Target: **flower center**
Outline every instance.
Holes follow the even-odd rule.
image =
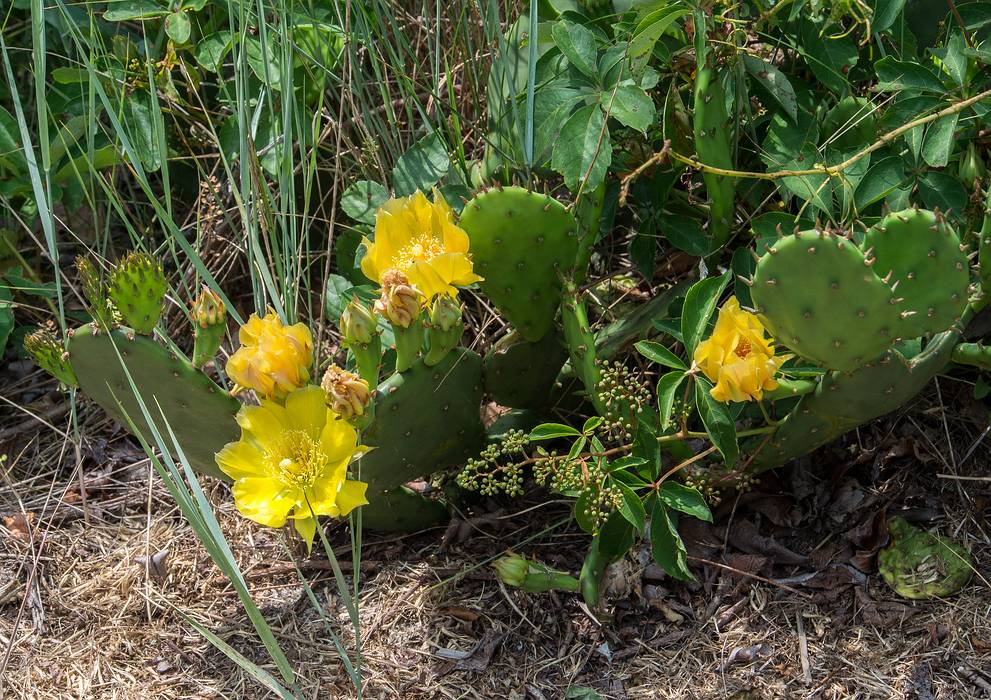
[[[741,339],[734,350],[735,354],[741,358],[746,358],[750,354],[752,349],[750,341],[744,338],[745,339]]]
[[[443,244],[432,235],[424,233],[411,239],[409,243],[398,251],[393,258],[392,262],[394,267],[404,272],[408,270],[415,262],[431,260],[444,252]]]
[[[327,460],[319,442],[310,437],[308,433],[302,430],[291,429],[283,431],[278,440],[276,449],[267,455],[268,470],[271,475],[287,484],[302,488],[311,486],[324,470]]]

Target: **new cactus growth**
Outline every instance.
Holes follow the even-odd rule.
[[[95,324],[102,330],[108,330],[116,324],[116,313],[108,296],[102,273],[86,257],[78,256],[75,261],[77,272],[88,308]]]
[[[429,345],[429,350],[425,356],[424,363],[428,366],[436,365],[459,343],[464,331],[464,324],[462,318],[462,308],[460,303],[457,299],[444,295],[439,295],[433,302],[430,312],[430,318],[427,328],[427,338]]]
[[[67,386],[73,387],[78,385],[77,379],[68,361],[68,354],[60,341],[55,335],[52,329],[43,327],[29,334],[24,341],[24,347],[38,365]]]
[[[518,408],[538,408],[547,404],[554,384],[568,355],[559,333],[549,333],[536,343],[529,342],[513,333],[499,340],[484,358],[485,387],[495,402],[503,406]]]
[[[139,252],[131,252],[116,264],[110,276],[107,290],[110,298],[125,324],[141,335],[150,335],[161,316],[167,284],[161,262],[148,254]]]
[[[570,357],[571,369],[581,379],[588,397],[600,415],[606,415],[606,406],[598,394],[601,372],[597,362],[595,338],[588,321],[584,301],[572,283],[568,282],[565,288],[562,310],[562,321],[564,336]]]
[[[725,92],[719,74],[713,67],[705,66],[697,71],[694,93],[694,118],[693,123],[696,152],[700,161],[709,167],[732,170],[734,165],[730,138],[731,128],[726,106]],[[722,174],[705,171],[703,177],[709,202],[709,221],[707,233],[711,240],[711,249],[715,250],[727,242],[731,234],[734,217],[734,199],[736,184],[735,179]]]
[[[228,442],[237,440],[239,430],[234,418],[240,404],[184,358],[178,356],[147,337],[137,336],[127,327],[98,333],[89,327],[83,327],[72,334],[68,343],[68,361],[83,391],[126,428],[130,420],[147,441],[152,442],[152,434],[128,380],[129,375],[159,431],[168,440],[167,422],[179,439],[180,445],[192,468],[201,473],[223,478],[213,456]]]
[[[518,187],[507,187],[487,190],[478,194],[464,206],[460,224],[470,237],[475,271],[484,278],[479,284],[481,289],[524,338],[533,342],[538,341],[552,329],[560,301],[561,275],[571,270],[578,250],[577,224],[571,213],[558,201],[550,197]]]
[[[226,332],[226,308],[220,296],[204,285],[199,296],[193,303],[191,309],[191,315],[194,326],[194,344],[192,362],[195,367],[201,368],[214,359]]]

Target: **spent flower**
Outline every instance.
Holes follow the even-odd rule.
[[[321,386],[327,394],[327,401],[333,411],[346,421],[356,416],[363,416],[371,401],[372,397],[368,382],[359,376],[340,367],[333,363],[323,375]]]
[[[374,310],[395,326],[406,328],[410,327],[420,316],[422,294],[410,281],[404,273],[396,268],[385,272],[381,279],[382,288],[380,297],[375,301]]]

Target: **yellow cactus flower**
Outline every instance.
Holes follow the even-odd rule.
[[[244,517],[266,526],[281,527],[291,518],[296,530],[310,546],[317,527],[315,516],[344,516],[357,507],[367,503],[365,496],[367,484],[346,478],[347,468],[353,457],[366,449],[358,444],[356,430],[326,406],[326,393],[319,387],[310,386],[292,391],[283,405],[264,399],[260,406],[243,406],[236,417],[242,432],[240,441],[227,444],[215,457],[221,470],[234,480],[232,490],[237,509]]]
[[[469,239],[465,231],[455,224],[452,210],[438,190],[434,190],[432,204],[421,191],[409,197],[390,199],[376,213],[375,241],[364,240],[367,251],[361,263],[362,272],[370,279],[381,284],[383,275],[390,270],[398,270],[406,275],[410,283],[424,295],[424,305],[441,293],[454,297],[458,293],[454,285],[467,285],[482,279],[474,273],[469,255]]]
[[[298,323],[292,326],[285,326],[274,312],[270,312],[262,319],[253,313],[239,331],[240,347],[229,359],[226,365],[227,374],[235,382],[239,389],[254,389],[262,399],[282,399],[290,392],[307,384],[310,378],[309,369],[312,363],[313,341],[309,328],[304,324]]]
[[[697,346],[694,355],[694,363],[715,385],[710,393],[717,400],[722,402],[760,400],[765,390],[772,390],[778,386],[774,376],[789,356],[775,356],[774,341],[765,336],[765,328],[755,315],[742,309],[736,297],[731,297],[721,307],[712,335]]]

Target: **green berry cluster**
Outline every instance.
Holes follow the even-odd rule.
[[[575,496],[583,510],[582,517],[592,524],[594,533],[608,516],[622,505],[622,491],[610,481],[604,467],[606,462],[593,458],[574,459],[540,450],[541,454],[536,460],[534,466],[534,477],[537,482],[545,485],[551,490]]]
[[[606,409],[603,422],[598,426],[601,435],[619,440],[630,441],[635,431],[637,417],[644,406],[650,402],[651,396],[650,391],[646,384],[624,365],[617,361],[609,362],[600,359],[597,363],[600,373],[598,391]]]
[[[456,480],[458,485],[466,489],[476,491],[483,495],[495,495],[501,491],[509,496],[522,496],[523,473],[522,464],[526,457],[525,449],[529,441],[528,434],[519,430],[509,430],[501,440],[486,447],[477,458],[469,459]]]

